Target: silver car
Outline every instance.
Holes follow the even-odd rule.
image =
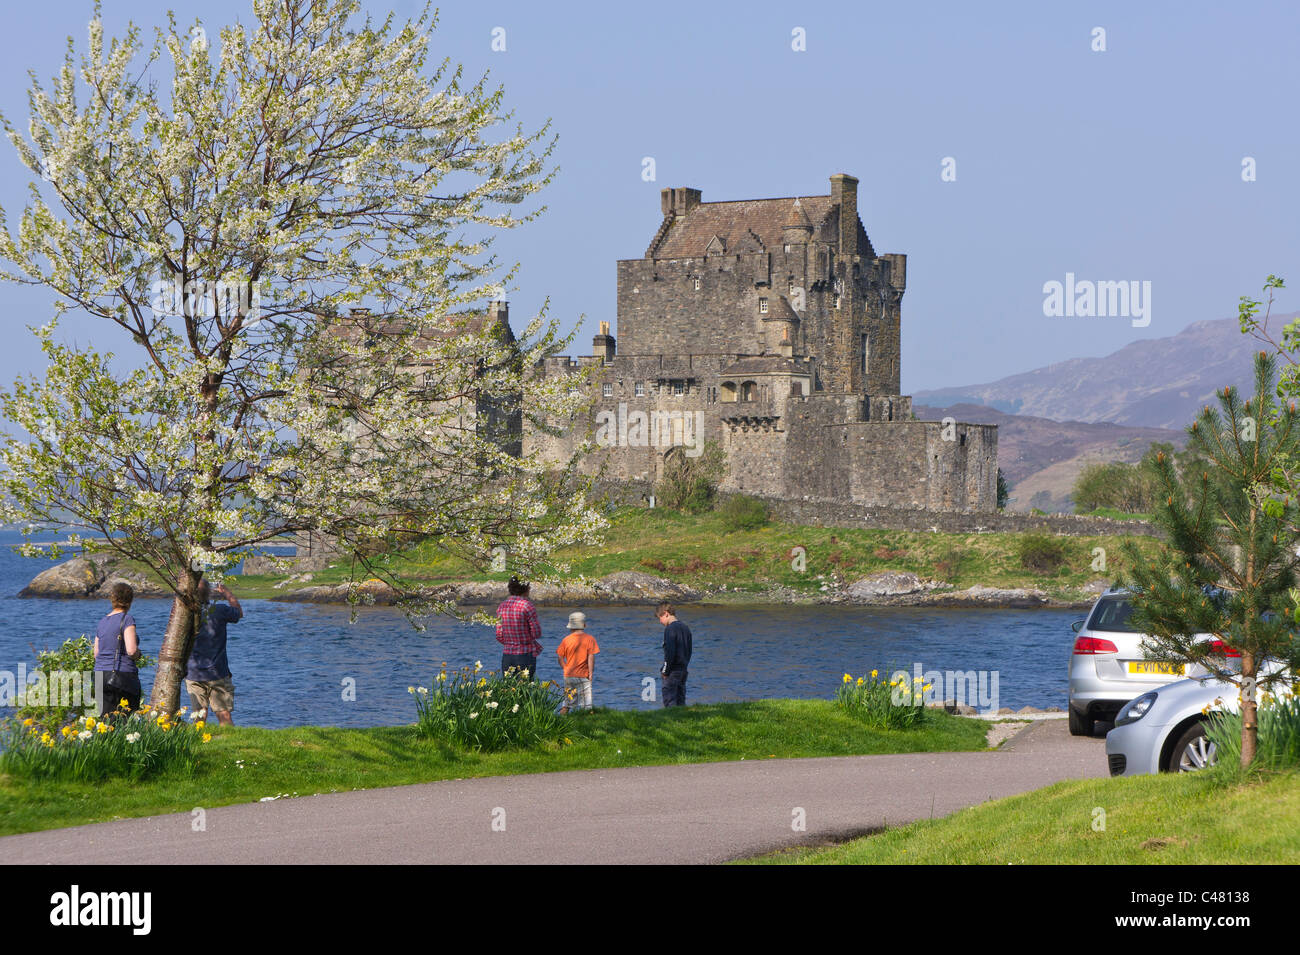
[[[1117,715],[1114,728],[1107,734],[1105,746],[1111,776],[1195,771],[1214,765],[1216,757],[1215,747],[1206,734],[1207,711],[1238,712],[1240,692],[1234,684],[1208,676],[1180,681],[1160,689],[1148,692],[1126,704]],[[1284,687],[1271,691],[1279,698],[1290,696],[1293,690]],[[1269,662],[1262,668],[1262,672],[1277,672],[1277,664]],[[1232,656],[1226,661],[1231,668]]]
[[[1204,668],[1148,660],[1142,648],[1144,634],[1129,621],[1134,610],[1128,591],[1112,588],[1100,596],[1086,619],[1073,625],[1076,635],[1070,657],[1068,711],[1070,733],[1077,736],[1092,736],[1097,722],[1112,722],[1124,704],[1145,693],[1189,677],[1205,675]]]

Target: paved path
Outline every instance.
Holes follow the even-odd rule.
[[[1106,776],[1103,740],[1070,737],[1063,721],[1033,723],[997,751],[751,761],[553,773],[449,781],[228,806],[206,810],[206,831],[194,832],[190,812],[0,838],[0,861],[11,863],[181,864],[200,859],[210,863],[712,863],[810,840],[820,840],[949,813],[966,806],[1044,786],[1063,779]],[[806,833],[791,831],[796,807],[805,811]],[[494,815],[505,822],[505,831],[493,831]]]

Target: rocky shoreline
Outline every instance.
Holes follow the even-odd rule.
[[[902,607],[1021,609],[1027,608],[1086,609],[1106,582],[1094,580],[1077,600],[1063,600],[1037,589],[974,586],[963,590],[907,572],[886,571],[853,581],[819,577],[819,590],[811,593],[777,585],[758,591],[727,588],[699,590],[656,575],[638,571],[619,571],[594,580],[560,584],[536,583],[530,596],[541,606],[601,606],[638,605],[666,600],[683,603],[740,603],[790,605],[849,605]],[[41,573],[18,594],[23,597],[106,599],[112,585],[121,580],[133,586],[138,597],[167,596],[170,592],[144,574],[127,567],[110,555],[99,554],[70,559]],[[312,574],[303,573],[287,577],[274,587],[287,589],[269,599],[284,602],[342,604],[348,602],[349,584],[311,584]],[[494,605],[506,597],[505,583],[471,581],[442,584],[435,595],[462,605]],[[379,580],[367,580],[356,588],[364,602],[379,605],[393,605],[397,596],[391,587]]]

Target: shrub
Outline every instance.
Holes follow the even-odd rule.
[[[936,560],[934,566],[937,575],[950,582],[956,579],[960,574],[970,555],[964,550],[955,546],[950,546],[943,551]]]
[[[1065,564],[1067,557],[1065,544],[1061,540],[1047,535],[1036,534],[1022,536],[1018,549],[1020,562],[1023,567],[1036,573],[1043,574],[1053,573]]]
[[[565,697],[562,689],[552,682],[538,683],[512,669],[503,675],[490,671],[481,672],[481,664],[449,674],[444,666],[437,677],[433,688],[409,687],[416,702],[418,731],[423,734],[473,751],[488,752],[514,746],[523,747],[557,741],[565,736],[571,721],[557,712]]]
[[[85,711],[87,706],[93,705],[94,667],[93,643],[84,635],[65,640],[58,649],[38,651],[35,669],[31,672],[41,674],[41,680],[30,690],[26,687],[17,688],[23,692],[23,702],[15,709],[15,715],[19,721],[31,719],[33,725],[54,733]],[[148,657],[141,656],[137,662],[137,668],[142,669],[153,663]],[[72,686],[67,685],[70,678],[73,682]]]
[[[1300,767],[1300,698],[1293,696],[1280,700],[1267,693],[1261,694],[1258,710],[1257,753],[1251,767],[1268,771],[1278,771]],[[1217,712],[1211,715],[1206,728],[1207,738],[1215,745],[1217,764],[1230,772],[1241,767],[1242,719],[1240,713]]]
[[[729,531],[741,531],[756,530],[765,526],[771,521],[771,510],[766,501],[747,495],[733,495],[725,500],[719,510],[723,525]]]
[[[114,776],[135,780],[170,772],[193,773],[200,746],[211,739],[201,719],[191,723],[163,712],[153,712],[147,706],[128,716],[124,713],[102,720],[89,716],[69,722],[53,731],[28,717],[10,726],[4,752],[0,756],[0,770],[13,776],[35,779],[73,781],[100,781]]]
[[[926,687],[907,682],[906,678],[897,678],[888,682],[878,677],[878,671],[873,670],[869,676],[854,678],[846,672],[835,696],[836,705],[862,720],[871,727],[881,729],[907,729],[919,725],[924,719],[922,695]]]
[[[692,458],[681,448],[673,448],[666,460],[661,480],[656,486],[656,498],[662,506],[690,514],[703,513],[712,507],[720,480],[725,470],[725,457],[720,446],[716,441],[705,441],[700,454]]]

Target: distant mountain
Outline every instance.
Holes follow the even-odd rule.
[[[1012,414],[1029,415],[1058,421],[1105,422],[1136,427],[1184,429],[1205,404],[1212,402],[1214,392],[1226,385],[1249,386],[1252,356],[1262,347],[1258,339],[1241,334],[1237,318],[1196,322],[1174,336],[1134,342],[1105,357],[1073,359],[988,383],[917,392],[914,401],[931,406],[981,405]],[[1277,330],[1300,313],[1272,316],[1269,328]]]
[[[1038,508],[1049,513],[1074,511],[1069,496],[1076,478],[1086,463],[1115,461],[1136,462],[1153,442],[1169,442],[1180,448],[1185,444],[1186,434],[1180,430],[1075,421],[1061,421],[1021,414],[1011,414],[984,406],[959,404],[942,407],[915,405],[913,409],[919,420],[939,420],[948,416],[964,422],[998,425],[998,463],[1011,487],[1011,510],[1022,511]]]

